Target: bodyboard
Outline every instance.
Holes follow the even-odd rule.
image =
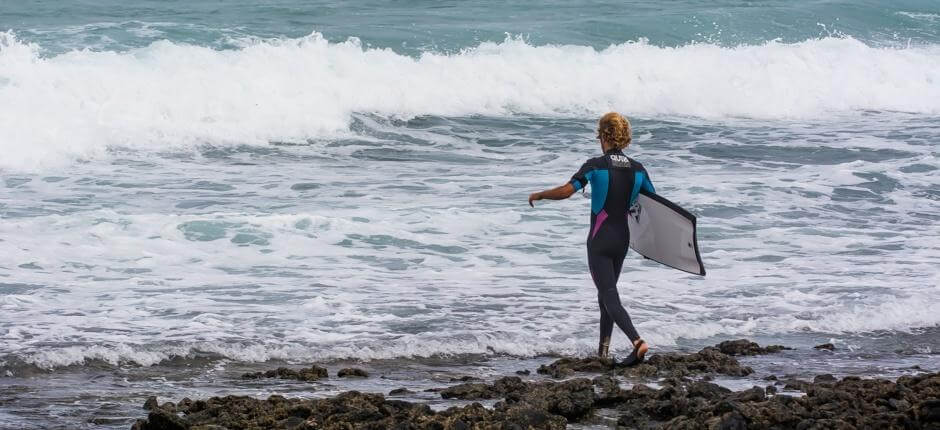
[[[696,232],[696,217],[681,207],[657,194],[644,191],[640,192],[635,203],[627,217],[630,234],[630,248],[647,258],[676,269],[690,273],[704,276],[706,272],[699,253]]]

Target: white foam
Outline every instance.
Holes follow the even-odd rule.
[[[231,213],[204,215],[121,214],[110,210],[7,220],[0,228],[0,250],[13,265],[41,258],[41,270],[11,269],[19,281],[56,287],[0,296],[0,325],[8,328],[0,340],[0,349],[44,368],[84,364],[89,360],[147,365],[206,352],[241,361],[289,360],[294,361],[351,358],[373,359],[451,354],[587,354],[593,351],[597,313],[588,276],[550,270],[561,262],[583,264],[581,224],[576,220],[554,217],[549,221],[524,220],[515,209],[496,214],[483,210],[424,209],[371,223],[349,221],[356,215],[371,217],[384,209],[329,209],[329,215],[310,213],[262,215]],[[710,276],[696,281],[631,257],[621,287],[624,300],[644,337],[656,346],[674,345],[679,339],[784,334],[796,332],[855,333],[878,330],[907,330],[940,324],[935,310],[937,277],[904,279],[904,268],[883,263],[883,257],[838,256],[851,243],[867,248],[880,242],[852,231],[832,239],[782,228],[766,228],[747,238],[710,238],[704,251]],[[467,247],[466,261],[454,262],[426,250],[401,247],[338,246],[339,241],[351,235],[406,238],[427,245]],[[188,240],[178,226],[206,219],[228,223],[224,237],[211,241]],[[271,253],[258,253],[258,246],[237,246],[228,240],[244,227],[271,234]],[[924,238],[921,249],[911,248],[907,259],[918,272],[933,266],[936,254]],[[423,261],[397,271],[355,260],[353,256]],[[746,260],[755,255],[754,242],[788,259],[771,265]],[[551,243],[552,254],[525,254],[513,248],[524,243]],[[857,269],[868,257],[881,273],[860,277],[843,275],[840,271]],[[419,233],[435,215],[448,223],[447,234]],[[265,277],[263,267],[298,273],[303,276]],[[496,265],[477,257],[481,254],[499,254],[509,262]],[[800,246],[794,253],[772,242],[783,237]],[[570,208],[543,207],[547,213],[584,209],[569,200]],[[617,331],[614,349],[621,353],[627,343]],[[566,230],[560,239],[543,236],[550,230]],[[122,268],[147,269],[153,272],[122,274]],[[761,278],[767,272],[785,275],[786,280]],[[71,262],[91,263],[77,268]],[[821,220],[816,228],[830,228]],[[863,278],[866,287],[855,286]]]
[[[466,336],[451,339],[410,336],[394,341],[326,343],[315,344],[197,342],[175,345],[150,345],[115,343],[103,345],[44,348],[40,351],[22,354],[24,362],[46,369],[53,369],[66,366],[84,365],[93,360],[103,361],[112,365],[132,364],[144,366],[151,366],[173,358],[191,358],[198,354],[210,353],[226,358],[246,362],[263,362],[271,360],[283,360],[291,362],[303,362],[353,358],[367,360],[473,354],[487,355],[496,354],[528,357],[551,353],[582,355],[594,347],[586,342],[565,341],[550,343],[543,340],[512,334]]]
[[[931,23],[935,22],[940,21],[940,14],[933,13],[919,12],[915,12],[901,11],[896,13],[897,15],[906,17],[915,20],[922,21],[926,21]]]
[[[777,43],[734,47],[700,44],[664,48],[641,41],[614,45],[599,51],[585,46],[533,46],[518,38],[480,45],[455,54],[426,53],[416,59],[387,49],[364,48],[356,39],[332,44],[316,33],[299,39],[245,41],[242,49],[224,50],[160,41],[143,48],[120,52],[81,50],[43,58],[40,46],[21,42],[10,31],[0,37],[0,169],[31,169],[99,156],[115,145],[159,150],[194,143],[266,144],[271,141],[301,141],[346,135],[352,113],[369,113],[390,117],[532,114],[547,115],[594,115],[611,109],[638,115],[673,115],[712,118],[815,118],[866,110],[899,111],[934,115],[940,112],[940,48],[934,45],[901,49],[874,48],[851,38],[826,38],[791,44]]]

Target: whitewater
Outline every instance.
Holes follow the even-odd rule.
[[[387,48],[365,48],[357,38],[333,44],[317,33],[297,39],[247,39],[235,41],[242,47],[226,50],[164,41],[121,52],[80,50],[44,57],[40,45],[19,41],[13,32],[0,34],[0,146],[5,155],[0,163],[5,169],[22,170],[104,156],[114,146],[153,150],[199,144],[267,145],[272,142],[300,143],[349,136],[353,113],[405,120],[420,116],[523,115],[560,116],[598,115],[618,108],[631,115],[707,118],[807,119],[861,111],[897,112],[936,115],[940,112],[940,47],[935,45],[906,48],[876,48],[849,37],[829,37],[794,43],[771,42],[731,47],[702,43],[673,47],[656,46],[642,40],[612,45],[599,51],[589,46],[563,45],[533,46],[520,37],[507,37],[503,42],[487,42],[450,54],[426,52],[415,58]]]
[[[698,216],[698,239],[707,277],[689,275],[628,254],[619,286],[622,300],[651,351],[685,351],[739,337],[797,348],[783,355],[747,362],[758,374],[896,376],[920,368],[937,370],[940,347],[940,28],[933,2],[865,2],[849,13],[843,3],[772,2],[748,8],[735,3],[616,6],[548,2],[540,9],[498,4],[311,4],[288,1],[266,6],[235,2],[223,9],[210,2],[165,5],[95,0],[81,6],[67,2],[31,5],[0,2],[0,389],[0,428],[128,428],[148,395],[174,400],[224,394],[318,396],[350,389],[383,392],[406,385],[420,391],[461,375],[494,376],[537,367],[558,355],[588,356],[596,352],[598,310],[585,256],[591,191],[529,208],[527,194],[567,182],[586,159],[597,155],[596,120],[610,110],[630,117],[635,137],[627,153],[647,167],[658,192]],[[240,373],[311,363],[366,366],[387,377],[323,385],[258,386],[239,380]],[[615,332],[613,354],[629,353],[627,338]],[[822,342],[836,345],[832,354],[812,349]]]

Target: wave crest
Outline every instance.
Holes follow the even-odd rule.
[[[665,48],[642,41],[622,43],[600,50],[584,46],[534,46],[515,36],[498,43],[487,42],[454,54],[427,52],[416,58],[385,49],[364,47],[356,38],[333,44],[317,33],[298,39],[248,40],[237,50],[219,50],[163,40],[142,48],[120,52],[80,50],[49,57],[40,56],[41,47],[18,40],[12,32],[0,33],[0,132],[1,168],[28,168],[100,155],[113,145],[147,148],[207,143],[266,144],[271,141],[303,141],[348,135],[352,113],[367,113],[387,117],[490,115],[595,115],[612,109],[640,116],[692,116],[710,118],[800,119],[869,110],[940,114],[940,47],[935,45],[907,48],[874,48],[849,37],[815,39],[793,44],[774,42],[729,48],[707,43]]]

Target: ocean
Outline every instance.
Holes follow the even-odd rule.
[[[596,120],[607,111],[619,111],[632,120],[635,141],[625,153],[645,164],[658,192],[698,216],[698,241],[708,276],[687,275],[629,253],[619,285],[621,298],[653,352],[692,349],[740,337],[797,348],[774,357],[749,359],[758,373],[898,376],[913,367],[940,369],[940,5],[935,1],[586,1],[504,2],[398,1],[302,2],[90,0],[51,2],[0,1],[0,428],[129,428],[149,394],[172,400],[222,394],[328,395],[344,389],[385,392],[394,387],[439,387],[450,375],[492,375],[536,365],[558,355],[588,356],[597,350],[597,300],[585,262],[590,200],[580,193],[565,201],[526,203],[529,193],[566,183],[586,159],[598,155]],[[385,376],[362,381],[272,386],[238,380],[239,372],[310,363],[357,364]],[[622,356],[631,351],[626,337],[616,331],[611,351]],[[821,355],[811,347],[829,341],[836,351]]]

